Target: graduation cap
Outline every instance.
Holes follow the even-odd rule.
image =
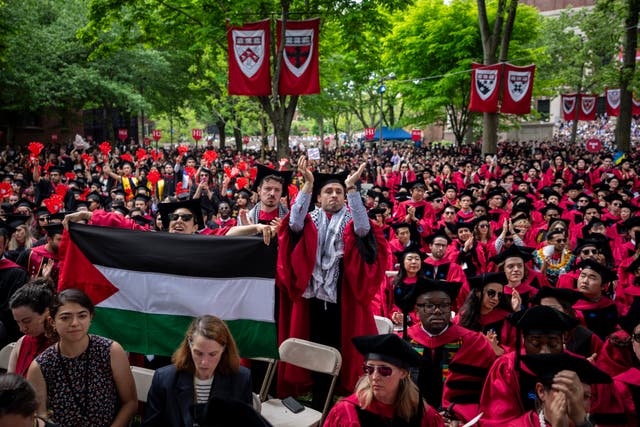
[[[617,193],[613,193],[611,194],[606,196],[605,199],[606,201],[610,203],[617,200],[618,201],[623,201],[623,199],[621,195]]]
[[[141,190],[146,194],[150,193],[150,190],[144,185],[137,185],[134,190],[134,194],[139,194]]]
[[[507,317],[508,321],[522,331],[538,331],[550,333],[560,333],[572,330],[579,324],[578,320],[567,315],[549,306],[535,306],[527,309],[513,313]]]
[[[415,306],[415,302],[420,295],[431,292],[444,292],[450,297],[452,301],[455,301],[462,286],[462,282],[452,282],[440,280],[434,280],[423,276],[418,278],[409,297],[412,306]]]
[[[395,222],[397,223],[392,223],[391,226],[396,232],[400,229],[402,228],[406,228],[411,229],[411,224],[404,222]]]
[[[474,202],[475,198],[472,191],[466,190],[465,190],[458,194],[458,198],[462,198],[463,196],[467,196],[471,198],[472,202],[473,200]]]
[[[569,191],[573,190],[582,191],[583,187],[582,185],[576,183],[572,183],[570,184],[565,186],[565,191]]]
[[[396,201],[401,202],[411,199],[411,197],[408,192],[398,192],[394,198]]]
[[[497,283],[503,285],[507,285],[508,281],[506,275],[501,272],[492,272],[490,273],[485,273],[472,277],[468,279],[469,285],[472,289],[482,291],[486,285],[493,283]]]
[[[59,166],[53,165],[49,167],[47,172],[48,174],[55,173],[62,174],[62,170]]]
[[[349,174],[349,171],[345,171],[335,174],[329,174],[317,172],[313,172],[314,180],[313,187],[312,202],[316,200],[322,189],[322,188],[331,183],[335,183],[340,184],[346,191],[345,181]]]
[[[203,228],[203,217],[199,199],[189,199],[181,201],[162,203],[158,203],[158,209],[160,213],[164,230],[168,230],[170,221],[168,215],[175,212],[177,209],[182,208],[189,210],[194,215],[194,219],[199,228]]]
[[[248,199],[250,199],[253,193],[249,190],[245,188],[241,188],[236,194],[241,195],[245,198]]]
[[[553,218],[548,221],[548,230],[551,231],[551,228],[550,230],[551,225],[559,222],[560,223],[564,224],[564,229],[566,232],[569,228],[570,222],[568,219],[562,218]]]
[[[48,237],[52,238],[56,235],[62,235],[63,233],[64,228],[62,224],[60,223],[56,223],[54,224],[49,224],[42,227],[46,230],[46,232]]]
[[[91,192],[87,194],[86,199],[88,201],[94,201],[100,204],[102,204],[102,197],[99,193],[95,192]]]
[[[445,185],[444,190],[445,194],[449,189],[453,189],[457,194],[458,189],[456,185],[451,183]]]
[[[616,330],[619,320],[617,304],[612,304],[604,307],[590,309],[588,308],[581,310],[587,328],[596,334],[605,342],[606,337]]]
[[[596,209],[598,213],[601,213],[602,209],[599,204],[593,201],[590,201],[590,202],[582,207],[581,210],[584,214],[588,209]]]
[[[33,211],[36,207],[35,203],[34,203],[29,200],[25,198],[23,198],[17,201],[15,205],[15,208],[22,207],[26,207]]]
[[[0,219],[0,235],[6,237],[6,239],[9,239],[14,232],[16,231],[14,227],[13,227],[8,223]]]
[[[437,190],[433,190],[435,191],[430,192],[426,198],[428,201],[432,201],[436,199],[441,198],[441,200],[444,196],[444,195],[441,191]]]
[[[512,245],[508,248],[490,259],[496,264],[500,264],[504,262],[510,258],[520,258],[525,263],[533,259],[532,251],[521,248],[516,245]]]
[[[581,262],[577,267],[582,270],[589,269],[593,270],[600,275],[602,280],[602,284],[610,283],[618,278],[616,273],[606,267],[595,261],[591,259],[586,259]]]
[[[37,218],[44,216],[49,216],[50,214],[49,210],[44,206],[40,206],[36,209],[35,214],[36,218]]]
[[[403,186],[406,188],[410,191],[414,189],[415,188],[421,187],[421,188],[426,190],[426,185],[421,177],[420,177],[413,181],[408,182]]]
[[[475,222],[474,220],[470,220],[468,221],[461,221],[455,224],[455,232],[457,233],[459,230],[464,229],[468,229],[469,231],[473,231],[475,226]]]
[[[416,243],[412,243],[407,246],[401,251],[393,252],[394,255],[400,264],[403,262],[405,256],[411,254],[416,254],[420,256],[421,260],[423,260],[426,258],[426,254],[422,250],[419,245],[415,244]]]
[[[504,191],[500,188],[494,188],[488,192],[486,198],[487,200],[492,198],[496,196],[504,197]]]
[[[620,209],[629,209],[632,214],[636,212],[638,208],[630,203],[625,201],[624,201],[620,207]]]
[[[90,203],[85,200],[75,200],[74,202],[75,206],[75,210],[78,211],[78,208],[84,207],[84,208],[88,209]]]
[[[403,369],[413,366],[419,366],[422,361],[417,351],[408,343],[395,334],[383,334],[381,335],[373,335],[353,337],[352,341],[358,352],[362,354],[366,360],[378,360],[386,362]]]
[[[282,187],[282,195],[287,197],[288,193],[288,187],[292,180],[293,176],[293,171],[281,171],[273,169],[261,164],[256,164],[257,171],[251,190],[257,192],[259,187],[264,179],[269,176],[274,176],[278,177],[283,180]],[[314,183],[314,189],[315,187],[315,181]]]
[[[608,384],[612,382],[612,378],[606,373],[595,366],[585,358],[572,355],[566,352],[546,354],[537,354],[523,355],[521,359],[528,369],[536,375],[541,382],[550,384],[557,373],[566,370],[575,372],[583,383],[592,384]]]
[[[115,195],[121,195],[126,196],[126,193],[122,187],[115,187],[110,191]]]
[[[111,207],[112,211],[122,213],[122,215],[127,216],[129,213],[129,211],[124,204],[125,203],[112,203]]]
[[[632,228],[640,226],[640,216],[635,216],[626,220],[623,224],[624,228],[627,230],[631,230]]]
[[[146,226],[152,223],[154,221],[150,218],[145,217],[147,216],[141,215],[136,215],[131,217],[131,219],[137,223],[137,224],[142,226]]]
[[[134,197],[134,201],[136,201],[140,200],[146,203],[148,203],[151,199],[148,195],[142,194],[138,194]]]
[[[49,223],[52,224],[56,224],[61,223],[64,219],[66,215],[66,213],[61,211],[59,212],[53,213],[49,215]]]
[[[428,236],[424,239],[427,244],[431,244],[435,238],[441,237],[442,238],[446,239],[446,240],[449,245],[452,241],[450,237],[449,237],[444,229],[445,228],[440,228],[435,230],[432,234]]]
[[[26,223],[31,217],[30,215],[10,214],[6,214],[6,220],[7,222],[12,228],[17,229],[17,227]]]
[[[511,212],[511,216],[512,220],[523,217],[528,219],[530,215],[531,210],[531,206],[527,204],[519,204],[514,206]]]
[[[560,303],[565,302],[567,305],[572,306],[579,300],[583,298],[583,296],[581,292],[572,289],[562,288],[555,288],[547,286],[542,286],[538,291],[533,298],[530,299],[531,304],[536,305],[541,305],[542,298],[554,298],[560,302]]]
[[[384,214],[386,211],[386,209],[378,207],[377,208],[373,208],[368,211],[367,214],[370,219],[376,219],[376,215],[380,214]]]
[[[582,232],[583,236],[590,236],[591,234],[590,230],[594,227],[598,225],[606,226],[605,222],[601,219],[596,217],[593,217],[586,225],[582,227]]]
[[[548,214],[546,213],[551,210],[556,210],[560,216],[563,212],[563,209],[556,205],[552,204],[546,204],[541,210],[540,208],[540,212],[543,216]]]

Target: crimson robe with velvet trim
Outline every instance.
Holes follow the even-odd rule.
[[[363,356],[357,352],[351,341],[354,336],[377,334],[377,330],[371,309],[371,303],[380,286],[385,279],[385,270],[387,266],[388,248],[381,229],[370,221],[371,228],[377,247],[376,258],[372,264],[366,263],[358,248],[358,238],[355,234],[353,222],[349,221],[344,231],[344,249],[341,291],[339,298],[342,325],[341,334],[341,351],[343,362],[340,374],[340,385],[347,390],[353,390],[361,371]],[[318,244],[317,230],[309,214],[305,216],[303,231],[297,235],[289,229],[289,213],[283,220],[279,230],[279,244],[276,283],[279,289],[278,338],[279,343],[290,337],[309,339],[310,328],[309,307],[309,300],[302,297],[310,281],[314,266]],[[310,375],[305,371],[290,365],[282,364],[278,374],[279,395],[297,394],[311,384]]]
[[[329,413],[323,424],[324,427],[367,427],[369,426],[361,424],[358,414],[359,401],[356,395],[352,394],[336,403]],[[394,407],[379,402],[374,399],[367,409],[363,410],[379,417],[382,425],[390,425],[392,419],[394,414]],[[421,421],[420,427],[439,427],[444,426],[443,418],[436,411],[433,407],[425,404]]]
[[[450,324],[447,330],[440,335],[431,337],[423,330],[421,322],[408,329],[411,344],[421,355],[424,364],[420,368],[418,384],[423,394],[430,405],[447,409],[455,402],[452,411],[460,420],[468,421],[479,413],[480,394],[485,379],[496,357],[495,353],[488,341],[483,335],[455,324]],[[427,364],[434,363],[440,351],[442,351],[441,359],[437,362],[440,367],[431,365],[434,375],[443,380],[440,384],[431,384],[428,380]],[[433,389],[441,384],[442,388]]]
[[[637,408],[634,399],[632,388],[635,389],[637,394],[640,394],[640,369],[636,368],[632,368],[615,376],[613,384],[600,384],[592,387],[592,394],[595,399],[592,405],[590,412],[594,420],[599,427],[620,427],[624,426],[637,427],[639,423],[640,408]]]
[[[521,298],[522,303],[521,304],[522,308],[525,309],[529,307],[529,302],[535,295],[538,291],[538,289],[532,286],[530,280],[526,280],[515,288],[508,286],[504,286],[504,293],[510,297],[511,297],[514,289],[518,292]]]
[[[517,337],[516,328],[507,321],[506,317],[510,315],[510,312],[500,308],[496,308],[485,315],[480,315],[478,321],[482,327],[482,333],[486,335],[489,330],[495,331],[498,337],[500,347],[502,347],[507,352],[514,348]]]
[[[595,361],[596,366],[608,374],[613,377],[628,370],[633,365],[632,356],[632,349],[629,342],[630,338],[626,331],[620,330],[610,335],[605,341],[599,354]]]
[[[46,263],[46,259],[50,259],[54,261],[50,276],[54,283],[57,283],[60,268],[59,267],[59,255],[51,252],[46,249],[46,245],[36,246],[28,250],[24,251],[18,259],[18,264],[24,266],[30,279],[34,279],[41,275],[41,271]]]
[[[583,325],[598,335],[603,341],[611,333],[618,329],[618,312],[616,304],[606,296],[602,296],[600,300],[595,302],[580,300],[572,306],[576,313],[577,317]],[[611,310],[610,313],[607,309]]]

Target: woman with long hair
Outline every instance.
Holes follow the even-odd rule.
[[[40,279],[29,282],[17,290],[12,296],[9,302],[9,307],[23,335],[17,342],[11,354],[7,371],[11,373],[16,373],[25,377],[33,360],[53,343],[57,338],[49,322],[49,308],[53,299],[53,293],[46,280]]]
[[[390,319],[397,325],[403,325],[404,315],[409,316],[406,320],[408,325],[417,321],[418,319],[413,312],[413,307],[405,307],[402,302],[406,296],[410,294],[417,281],[422,269],[423,261],[426,256],[417,245],[411,244],[402,251],[395,254],[399,262],[399,271],[393,282],[393,297],[389,303],[393,306],[390,311]]]
[[[503,354],[510,349],[514,347],[516,338],[516,331],[506,319],[514,310],[504,292],[504,287],[508,282],[505,273],[487,273],[469,278],[471,290],[460,310],[460,315],[454,319],[454,323],[471,330],[482,333],[486,336],[494,351],[498,356]]]
[[[240,358],[234,339],[225,322],[214,316],[206,315],[194,319],[186,332],[185,337],[173,356],[171,365],[156,370],[148,396],[143,426],[192,427],[198,416],[210,398],[217,397],[252,404],[252,393],[250,373],[247,368],[240,366]],[[195,404],[195,413],[191,408]]]
[[[6,257],[14,261],[16,260],[22,252],[32,247],[35,241],[35,240],[32,236],[29,226],[26,224],[21,224],[16,227],[16,230],[13,234],[7,248]]]
[[[38,415],[46,418],[49,413],[54,421],[64,426],[127,426],[137,410],[137,399],[134,381],[125,351],[116,341],[87,333],[95,312],[93,303],[85,293],[77,289],[66,289],[55,296],[50,311],[51,324],[59,337],[59,341],[40,354],[32,363],[28,371],[27,378],[35,388],[38,399]]]
[[[410,367],[420,365],[420,356],[410,345],[394,334],[353,337],[352,340],[357,350],[366,357],[363,367],[364,375],[359,379],[354,393],[338,402],[329,413],[324,423],[324,427],[350,427],[382,425],[401,425],[414,427],[435,426],[444,426],[443,418],[422,399],[417,386],[412,380],[409,374]]]

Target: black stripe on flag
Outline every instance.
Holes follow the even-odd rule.
[[[70,223],[69,234],[72,241],[85,255],[91,264],[134,271],[153,272],[185,276],[230,278],[241,277],[275,278],[277,244],[273,243],[267,247],[260,237],[233,237],[202,235],[186,235],[161,232],[152,232]]]

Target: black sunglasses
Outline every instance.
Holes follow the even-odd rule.
[[[376,371],[378,372],[380,376],[384,377],[388,377],[389,376],[393,373],[393,369],[391,367],[385,366],[376,366],[364,364],[363,367],[363,372],[367,375],[372,375]]]
[[[596,249],[583,249],[585,250],[581,250],[581,254],[584,255],[598,255],[599,253],[600,252]]]
[[[184,222],[189,221],[193,219],[195,215],[191,214],[180,214],[172,213],[167,215],[170,221],[177,221],[180,217]]]
[[[490,298],[494,298],[497,296],[498,299],[502,298],[503,294],[503,292],[499,292],[493,289],[489,289],[486,291],[486,295]]]

